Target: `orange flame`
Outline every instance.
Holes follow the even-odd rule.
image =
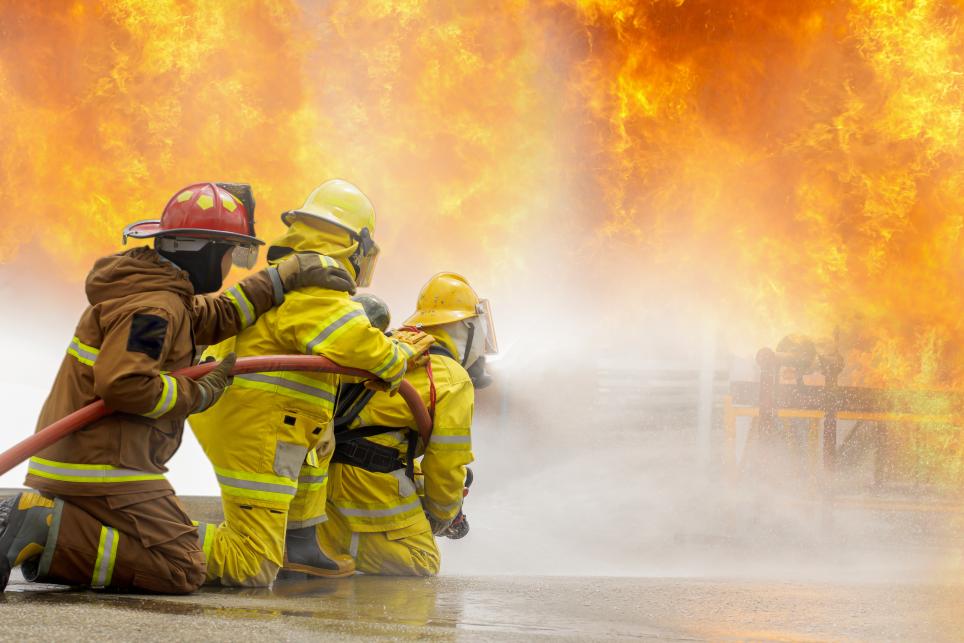
[[[607,310],[614,295],[646,303],[671,300],[692,314],[715,315],[743,347],[763,345],[794,329],[825,335],[839,327],[845,346],[853,347],[854,379],[879,385],[954,386],[964,381],[961,233],[964,196],[962,5],[948,0],[751,1],[669,0],[521,0],[457,5],[441,0],[336,0],[318,5],[287,0],[77,1],[54,8],[9,2],[0,7],[0,189],[5,209],[0,234],[0,262],[11,262],[22,245],[34,239],[75,279],[96,256],[116,250],[120,228],[131,220],[156,215],[173,191],[194,180],[247,180],[255,186],[264,238],[280,231],[274,214],[299,204],[313,186],[335,175],[357,182],[377,203],[384,256],[376,285],[388,288],[441,268],[471,267],[489,285],[525,283],[532,293],[581,276],[596,293],[597,310]]]

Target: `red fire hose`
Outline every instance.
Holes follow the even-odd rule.
[[[37,432],[0,455],[0,475],[4,474],[39,451],[51,445],[67,435],[80,429],[112,413],[101,400],[97,400]],[[267,356],[240,358],[232,371],[232,375],[271,371],[313,371],[360,377],[367,379],[378,379],[369,372],[340,366],[323,356],[289,355],[285,356]],[[432,432],[432,420],[418,392],[408,382],[402,381],[399,393],[411,409],[423,443],[427,444]],[[217,365],[214,361],[174,371],[174,375],[195,379],[207,373]]]

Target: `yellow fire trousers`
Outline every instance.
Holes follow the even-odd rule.
[[[327,462],[322,468],[304,464],[299,475],[297,493],[289,505],[260,506],[243,497],[222,495],[224,521],[219,525],[198,522],[198,533],[207,563],[207,584],[218,583],[228,586],[263,587],[272,583],[283,563],[286,530],[314,525],[325,520],[324,503],[327,480]]]
[[[419,521],[407,527],[388,531],[362,532],[353,532],[335,507],[329,504],[327,514],[328,520],[316,526],[319,541],[326,550],[334,554],[347,554],[354,558],[357,571],[368,574],[407,576],[435,576],[440,567],[440,555],[427,519],[421,516]]]

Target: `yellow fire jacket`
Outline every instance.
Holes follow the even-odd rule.
[[[238,375],[217,404],[206,412],[192,416],[189,423],[215,469],[223,495],[243,498],[251,504],[286,510],[296,493],[301,465],[326,463],[333,447],[332,418],[340,377],[332,374],[304,372],[270,372]],[[350,300],[349,294],[320,288],[307,288],[288,294],[284,302],[233,339],[207,350],[204,356],[219,358],[233,350],[239,357],[296,353],[323,355],[341,365],[366,370],[391,383],[400,383],[412,352],[408,346],[395,342],[370,325],[361,305]],[[298,251],[313,251],[343,260],[338,245],[331,242],[330,235],[294,224],[285,237],[274,243]]]
[[[424,478],[424,509],[440,520],[450,520],[456,516],[461,507],[466,465],[474,461],[470,435],[474,403],[474,388],[467,372],[455,361],[443,355],[431,355],[431,363],[436,393],[436,401],[433,434],[427,446],[419,442],[417,454],[422,455],[421,468]],[[376,473],[343,463],[332,463],[328,493],[330,508],[334,507],[346,520],[354,532],[388,531],[406,528],[422,519],[423,506],[412,483],[401,469],[390,473]],[[376,393],[351,425],[351,429],[367,426],[394,426],[415,429],[416,425],[408,406],[400,396],[390,396],[386,393]],[[407,447],[408,431],[401,430],[366,438],[375,443],[397,449],[404,460]],[[419,368],[408,373],[405,378],[420,394],[427,407],[430,403],[430,385],[427,369]]]

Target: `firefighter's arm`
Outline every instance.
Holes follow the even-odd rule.
[[[420,464],[424,475],[424,506],[436,523],[446,527],[456,517],[461,507],[466,476],[466,466],[474,460],[471,448],[471,427],[474,403],[474,388],[467,377],[453,384],[451,389],[440,395],[436,406],[433,432]]]
[[[248,277],[220,294],[194,296],[192,304],[192,324],[196,344],[203,345],[215,344],[235,335],[254,323],[262,314],[284,300],[284,292],[279,281],[266,269]]]
[[[292,255],[276,265],[270,266],[248,277],[219,295],[194,296],[192,310],[192,319],[196,343],[202,345],[215,344],[235,335],[251,325],[264,313],[285,301],[285,293],[302,288],[315,287],[354,293],[355,285],[349,274],[333,258],[312,253]]]
[[[361,305],[350,300],[347,296],[332,293],[327,295],[293,298],[287,302],[279,315],[279,333],[285,338],[284,343],[300,353],[322,355],[342,366],[370,371],[394,389],[399,386],[405,374],[407,362],[415,353],[407,344],[392,340],[371,325]]]
[[[161,365],[167,361],[180,320],[164,309],[151,308],[132,311],[122,311],[108,319],[102,319],[105,329],[105,334],[98,357],[93,366],[94,392],[112,410],[154,418],[180,419],[189,416],[201,397],[198,385],[188,378],[172,376],[161,371]]]

